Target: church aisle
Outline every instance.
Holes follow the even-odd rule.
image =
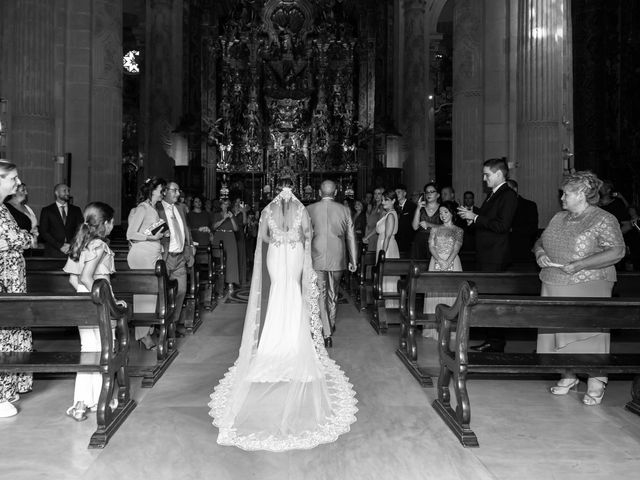
[[[223,302],[212,312],[203,312],[205,322],[195,335],[179,339],[180,355],[153,389],[140,389],[140,379],[133,379],[133,396],[140,404],[103,451],[85,449],[95,420],[77,424],[63,415],[72,393],[72,378],[36,381],[34,392],[19,401],[20,416],[0,421],[0,472],[13,480],[40,478],[71,479],[151,478],[155,480],[172,479],[343,479],[485,479],[596,478],[631,477],[640,467],[640,418],[621,409],[628,398],[629,381],[612,381],[601,409],[584,407],[575,393],[559,399],[544,392],[549,382],[538,380],[471,380],[469,389],[472,400],[472,426],[480,439],[480,449],[464,449],[430,407],[436,390],[420,387],[396,357],[397,328],[391,328],[388,336],[376,336],[364,315],[357,312],[351,304],[339,304],[337,331],[330,354],[341,366],[355,386],[358,402],[357,422],[337,442],[306,451],[279,453],[247,452],[231,447],[222,447],[216,444],[217,429],[211,425],[207,404],[214,386],[237,356],[245,305]],[[429,362],[435,365],[435,342],[425,341],[421,348]]]

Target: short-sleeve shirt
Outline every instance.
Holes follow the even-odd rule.
[[[69,258],[64,266],[63,270],[67,273],[80,276],[86,263],[94,259],[102,254],[102,252],[106,253],[96,268],[94,275],[110,275],[115,272],[114,254],[103,240],[99,239],[94,239],[84,248],[77,262]]]

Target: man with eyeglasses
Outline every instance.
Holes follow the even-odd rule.
[[[187,271],[194,263],[191,234],[183,210],[176,205],[180,195],[180,189],[177,183],[169,182],[163,193],[164,198],[155,205],[160,218],[164,220],[169,227],[170,236],[161,238],[163,250],[163,259],[166,264],[167,271],[170,278],[178,281],[178,289],[175,301],[175,309],[171,321],[176,323],[176,335],[183,336],[186,330],[183,324],[179,324],[180,317],[187,287]]]

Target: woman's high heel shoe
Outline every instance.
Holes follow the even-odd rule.
[[[566,395],[572,389],[576,389],[579,383],[579,379],[577,377],[572,379],[566,378],[561,379],[556,386],[553,386],[549,388],[550,393],[554,395]]]
[[[593,379],[596,383],[597,381],[596,389],[591,388],[591,385],[588,386],[588,389],[583,398],[583,404],[589,406],[593,406],[601,404],[604,394],[606,389],[607,383],[593,377],[590,377],[587,384],[591,384]]]

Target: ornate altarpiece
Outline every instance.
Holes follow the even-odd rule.
[[[293,177],[299,190],[308,200],[315,195],[320,176],[329,176],[338,180],[341,188],[349,189],[358,169],[357,147],[357,107],[354,103],[354,56],[357,38],[354,27],[334,0],[240,0],[229,16],[207,27],[204,37],[208,53],[204,59],[215,64],[203,69],[203,91],[211,91],[215,81],[215,95],[203,103],[202,122],[207,135],[210,162],[214,151],[217,176],[226,179],[241,177],[247,185],[250,181],[253,200],[264,193],[268,196],[278,178],[288,176]]]

